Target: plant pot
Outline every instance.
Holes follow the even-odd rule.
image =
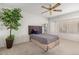
[[[10,40],[6,39],[6,47],[9,48],[7,49],[12,48],[13,45],[13,41],[15,40]]]
[[[12,48],[13,44],[14,38],[12,38],[8,37],[6,40],[6,46],[8,49]]]

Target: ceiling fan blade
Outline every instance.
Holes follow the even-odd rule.
[[[51,8],[54,9],[62,4],[58,3]]]
[[[45,11],[43,12],[42,13],[42,14],[47,12],[49,11]]]
[[[61,12],[63,10],[52,10],[55,11]]]
[[[49,8],[53,7],[51,6],[53,5],[49,4]]]
[[[40,6],[43,7],[41,8],[48,9],[48,8],[44,6]]]

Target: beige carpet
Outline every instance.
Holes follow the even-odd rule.
[[[44,52],[43,50],[33,43],[32,42],[28,42],[16,45],[17,46],[13,46],[13,48],[9,49],[4,48],[0,48],[0,54],[3,55],[68,55],[66,54],[71,55],[69,54],[73,55],[72,54],[74,55],[79,54],[79,42],[78,42],[67,40],[63,39],[65,40],[60,40],[60,44],[54,48],[50,49],[48,52]]]

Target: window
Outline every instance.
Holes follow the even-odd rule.
[[[62,33],[79,33],[79,21],[65,21],[61,22],[58,22],[58,26],[59,30],[58,31]]]

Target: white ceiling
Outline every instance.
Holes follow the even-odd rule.
[[[8,3],[10,4],[6,3],[0,3],[0,8],[4,8],[9,7],[13,8],[16,7],[22,8],[26,10],[26,12],[32,13],[38,15],[46,17],[52,17],[60,15],[71,12],[78,11],[79,9],[79,3],[61,3],[61,5],[56,9],[61,9],[63,11],[61,12],[52,12],[52,15],[51,15],[48,13],[41,14],[41,12],[45,11],[45,9],[41,8],[41,5],[48,6],[48,3]],[[56,4],[52,3],[52,6]]]

